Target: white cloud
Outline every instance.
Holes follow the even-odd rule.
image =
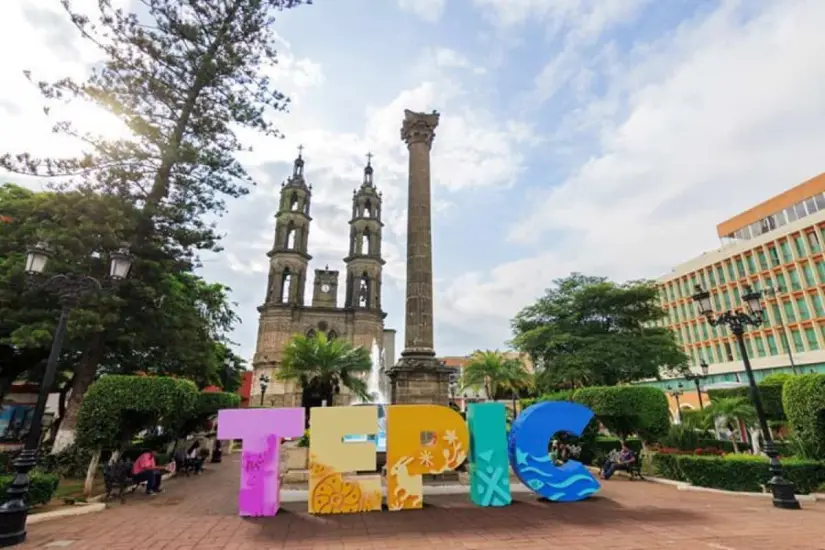
[[[742,4],[724,3],[717,12],[685,24],[674,34],[650,44],[637,44],[634,52],[613,68],[604,102],[590,118],[601,150],[577,166],[563,182],[547,181],[548,190],[528,197],[525,218],[510,229],[513,241],[543,250],[534,257],[499,266],[488,274],[473,273],[453,283],[442,295],[444,320],[457,325],[468,318],[487,330],[480,338],[506,339],[508,319],[555,278],[575,270],[621,278],[660,275],[673,266],[717,245],[715,223],[825,170],[822,152],[825,148],[825,57],[825,35],[820,31],[825,18],[825,4],[800,0],[767,4],[766,10],[744,17]]]
[[[398,0],[399,7],[403,10],[411,13],[430,23],[435,23],[440,19],[445,7],[446,0]]]

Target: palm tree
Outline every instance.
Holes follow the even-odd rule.
[[[717,420],[724,423],[733,434],[732,441],[735,453],[740,453],[735,435],[738,423],[741,422],[747,425],[752,425],[755,421],[757,416],[754,407],[746,397],[732,397],[730,398],[722,398],[714,400],[705,410],[706,417],[710,423],[715,423]]]
[[[303,391],[302,405],[306,407],[311,406],[307,401],[307,394],[314,393],[331,405],[335,394],[340,391],[341,386],[348,388],[356,397],[365,400],[371,399],[367,391],[367,385],[364,379],[372,367],[369,351],[362,347],[354,347],[343,339],[330,339],[323,333],[316,333],[311,336],[295,335],[284,348],[281,364],[277,374],[278,379],[299,383]]]
[[[520,391],[529,386],[531,378],[520,359],[509,359],[500,350],[489,351],[477,350],[463,368],[462,388],[472,387],[474,388],[483,387],[488,399],[494,399],[500,389],[510,390],[513,401],[513,413],[516,413],[516,402]]]

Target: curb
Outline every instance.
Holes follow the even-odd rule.
[[[56,519],[79,516],[94,513],[101,512],[106,509],[106,505],[102,503],[94,503],[90,504],[80,504],[65,508],[43,513],[28,515],[27,524],[35,524]]]

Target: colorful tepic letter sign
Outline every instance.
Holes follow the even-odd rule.
[[[598,491],[600,484],[580,462],[571,459],[561,466],[554,466],[548,452],[549,444],[553,436],[560,432],[566,432],[579,437],[593,416],[592,411],[583,405],[564,401],[537,403],[523,411],[513,423],[510,432],[508,445],[509,457],[513,470],[521,481],[541,496],[553,501],[570,502],[581,500]]]
[[[240,515],[251,517],[274,516],[279,508],[280,479],[279,474],[279,448],[281,438],[302,436],[304,429],[305,412],[303,408],[275,408],[273,409],[232,409],[219,411],[218,420],[217,439],[222,440],[242,439],[243,443],[242,457],[241,485],[238,499]]]
[[[512,502],[509,479],[509,466],[506,433],[506,410],[503,403],[484,403],[482,404],[470,404],[467,413],[467,420],[470,436],[470,495],[473,502],[480,506],[506,506]]]
[[[456,412],[448,407],[436,405],[390,405],[387,414],[387,495],[389,511],[423,508],[423,474],[439,474],[453,470],[466,460],[469,443],[469,434],[463,418]]]
[[[376,471],[376,449],[375,440],[357,441],[344,441],[346,436],[376,435],[378,428],[378,411],[376,406],[361,406],[357,407],[332,407],[312,408],[310,416],[310,443],[309,514],[330,514],[381,511],[382,505],[381,476],[377,474],[355,476],[356,471]]]

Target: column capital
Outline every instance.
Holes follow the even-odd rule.
[[[439,123],[440,115],[436,110],[431,113],[421,113],[405,110],[405,115],[401,131],[401,139],[406,142],[408,146],[414,143],[425,143],[430,147],[435,136],[435,130]]]

